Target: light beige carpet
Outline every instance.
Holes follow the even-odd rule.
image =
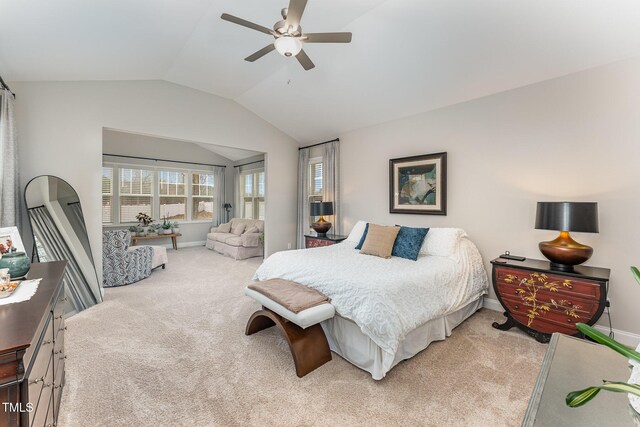
[[[453,331],[453,335],[445,341],[434,343],[414,358],[399,364],[381,381],[373,381],[369,375],[334,354],[333,360],[302,379],[297,378],[287,345],[274,327],[249,337],[244,335],[245,322],[258,305],[241,293],[262,259],[235,261],[203,248],[188,248],[169,252],[170,262],[166,270],[157,270],[146,280],[124,287],[106,289],[105,302],[69,319],[65,343],[67,355],[67,383],[63,393],[59,426],[113,426],[354,425],[515,426],[520,425],[546,346],[515,330],[504,332],[492,329],[491,322],[502,319],[501,313],[481,310]]]

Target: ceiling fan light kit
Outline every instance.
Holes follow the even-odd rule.
[[[283,36],[276,39],[274,43],[277,51],[282,55],[286,57],[295,56],[302,50],[302,42],[298,38],[290,36]]]
[[[286,57],[295,57],[305,70],[309,70],[315,67],[313,63],[302,48],[304,43],[350,43],[352,38],[352,34],[348,32],[332,33],[313,33],[303,34],[300,22],[303,12],[306,6],[307,0],[290,0],[289,7],[281,10],[283,20],[276,22],[272,30],[268,28],[240,18],[224,13],[221,15],[221,19],[270,35],[275,38],[274,43],[270,44],[245,58],[246,61],[253,62],[270,52],[276,50],[282,55]]]

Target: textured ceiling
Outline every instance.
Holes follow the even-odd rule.
[[[294,59],[285,58],[274,52],[251,64],[242,59],[271,42],[270,36],[220,20],[223,11],[269,27],[280,18],[279,12],[288,0],[135,0],[42,0],[0,1],[0,72],[7,81],[126,80],[163,79],[235,100],[304,144],[334,137],[343,132],[553,78],[640,54],[640,2],[633,0],[546,0],[507,2],[503,0],[387,0],[309,0],[301,25],[306,32],[353,31],[353,43],[346,45],[313,44],[304,48],[317,67],[306,73]]]

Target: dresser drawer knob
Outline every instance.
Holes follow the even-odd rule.
[[[64,360],[68,358],[67,357],[66,355],[62,357],[60,357],[60,360]]]
[[[40,382],[43,382],[44,380],[44,376],[40,378],[38,378],[30,382],[30,384],[36,384]]]
[[[64,327],[59,329],[60,331],[64,331],[67,330],[67,326]]]
[[[45,383],[44,385],[43,383],[43,388],[52,386],[54,384],[52,383]]]
[[[63,317],[62,313],[61,315],[54,317],[54,319],[58,320],[63,318]]]
[[[62,354],[63,352],[62,348],[61,350],[55,351],[54,350],[54,354]]]
[[[44,340],[42,343],[43,347],[45,345],[51,344],[53,342],[50,338],[50,340]]]

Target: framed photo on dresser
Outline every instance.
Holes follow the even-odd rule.
[[[15,252],[25,252],[25,249],[21,239],[19,231],[17,227],[13,226],[14,227],[6,227],[0,228],[0,254]]]
[[[389,187],[390,213],[424,214],[437,215],[446,215],[446,187],[447,171],[446,164],[447,152],[393,159],[389,160]]]

